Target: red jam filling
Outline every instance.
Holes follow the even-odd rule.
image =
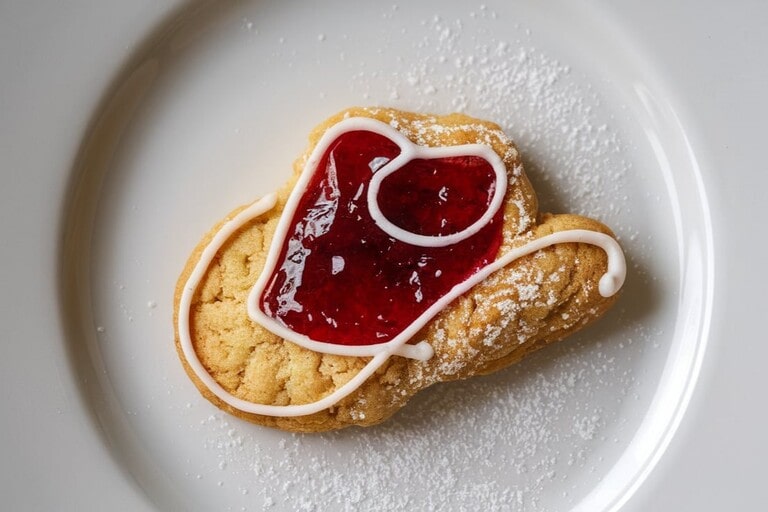
[[[291,221],[276,265],[260,298],[259,306],[263,312],[298,333],[317,341],[345,345],[371,345],[389,342],[455,286],[495,259],[502,240],[503,213],[500,209],[486,226],[470,237],[447,247],[421,247],[394,239],[379,228],[369,214],[367,203],[367,189],[374,172],[400,154],[400,148],[385,136],[367,131],[353,131],[342,134],[329,147],[315,169]],[[495,172],[488,162],[477,156],[411,160],[381,182],[378,200],[381,211],[390,222],[406,230],[423,235],[446,235],[463,230],[482,216],[489,206],[495,185]]]

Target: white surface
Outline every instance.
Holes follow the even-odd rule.
[[[766,281],[759,257],[766,244],[753,220],[768,213],[757,197],[766,181],[758,151],[766,112],[765,7],[633,4],[544,7],[490,3],[473,13],[461,6],[435,6],[357,7],[342,18],[334,12],[259,3],[220,8],[218,14],[188,6],[164,19],[174,6],[150,3],[69,2],[67,8],[21,4],[0,8],[0,155],[5,183],[2,191],[2,357],[1,490],[9,509],[96,509],[107,500],[119,509],[261,509],[265,502],[295,509],[307,495],[318,504],[335,503],[317,487],[321,471],[340,499],[372,506],[393,500],[385,485],[393,481],[422,505],[433,490],[448,490],[451,474],[479,484],[450,499],[457,508],[476,492],[489,504],[521,510],[593,509],[622,502],[627,490],[640,485],[625,510],[750,509],[761,504],[759,461],[766,457],[765,411],[755,393],[766,385],[759,365],[768,355],[757,320],[766,303],[759,294]],[[227,419],[200,398],[181,372],[170,342],[170,297],[177,272],[197,238],[223,214],[280,184],[287,171],[253,172],[257,169],[287,169],[313,123],[348,104],[385,102],[403,108],[448,110],[467,91],[470,103],[457,105],[507,124],[529,160],[527,165],[546,207],[596,214],[620,232],[636,271],[616,312],[568,346],[544,352],[507,375],[439,389],[420,398],[391,424],[376,431],[296,438]],[[505,62],[518,63],[508,81],[510,105],[484,105],[477,99],[499,98],[472,75],[501,62],[495,73],[512,70]],[[607,141],[589,169],[578,168],[586,127],[558,133],[545,127],[575,127],[579,115],[596,129],[594,140]],[[707,331],[707,295],[713,291],[712,326],[700,378],[676,435],[664,452],[683,407]],[[367,489],[355,476],[379,477],[369,467],[393,462],[409,480],[371,478],[380,487]],[[557,81],[549,85],[558,95],[532,94],[537,78],[514,79],[537,65]],[[527,62],[516,54],[483,56],[482,44],[505,42],[527,49]],[[424,455],[433,468],[444,459],[453,465],[435,476],[414,478],[424,461],[410,455]],[[588,373],[560,397],[556,391],[573,371],[582,364]],[[489,440],[500,440],[488,474],[483,465]],[[534,106],[571,106],[554,117],[520,101],[529,98]],[[347,26],[348,18],[376,19],[375,28]],[[447,78],[452,63],[470,83],[458,85]],[[598,191],[576,183],[603,174]],[[713,223],[714,259],[707,249],[708,219]],[[523,438],[529,428],[545,434],[534,443]],[[510,423],[509,433],[498,429],[498,413]],[[419,407],[437,420],[420,420]],[[445,451],[449,442],[468,453]],[[612,206],[621,189],[627,198]],[[483,478],[500,484],[482,488]],[[287,493],[279,484],[294,479]]]

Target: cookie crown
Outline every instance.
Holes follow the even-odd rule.
[[[264,269],[248,297],[248,312],[252,319],[274,333],[311,350],[338,355],[367,357],[386,351],[425,360],[432,356],[431,347],[405,345],[412,336],[460,293],[453,289],[495,258],[501,243],[502,218],[500,209],[507,186],[506,168],[496,153],[487,146],[477,144],[434,148],[417,146],[389,125],[369,118],[349,118],[328,129],[314,149],[290,197],[275,232]],[[390,202],[384,210],[397,214],[403,200],[415,186],[426,188],[451,172],[457,197],[467,195],[482,182],[474,218],[454,232],[429,235],[408,230],[392,222],[382,210],[382,191],[389,189]],[[387,183],[399,176],[411,176],[426,173],[418,183],[407,180],[394,188]],[[436,198],[454,193],[432,186]],[[429,215],[440,215],[440,211],[415,205]],[[437,204],[445,217],[447,207]],[[469,203],[461,197],[454,203]]]

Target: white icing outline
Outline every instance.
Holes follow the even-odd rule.
[[[404,351],[394,348],[377,354],[349,381],[321,400],[307,404],[281,406],[253,403],[234,396],[222,387],[208,372],[200,360],[193,346],[190,330],[190,317],[192,300],[197,289],[208,268],[218,252],[231,236],[247,223],[272,209],[277,202],[277,195],[272,193],[257,201],[237,214],[234,218],[225,223],[202,252],[200,257],[183,288],[179,303],[178,321],[179,343],[185,359],[195,375],[215,396],[236,409],[249,413],[279,417],[302,416],[315,413],[330,407],[354,391],[361,385],[396,352],[405,357],[414,357],[426,360],[432,356],[432,347],[424,342],[409,347],[413,350]]]
[[[401,154],[383,166],[375,173],[371,183],[384,171],[373,193],[369,185],[368,204],[372,217],[377,210],[380,219],[392,232],[377,224],[391,236],[403,242],[432,247],[450,245],[468,237],[483,228],[478,222],[459,232],[441,237],[420,235],[403,230],[392,224],[382,215],[377,205],[378,186],[382,180],[413,158],[437,158],[470,154],[485,158],[483,147],[495,155],[487,159],[497,172],[497,189],[506,192],[506,169],[502,179],[498,178],[497,162],[502,161],[491,149],[477,144],[439,148],[421,148],[388,125],[370,118],[349,118],[329,128],[321,138],[308,160],[286,204],[273,237],[264,268],[247,299],[247,310],[251,319],[276,335],[310,350],[321,353],[372,358],[352,379],[322,399],[308,404],[280,406],[252,403],[233,396],[212,378],[200,361],[192,345],[189,321],[193,296],[214,257],[229,238],[245,224],[273,208],[277,200],[276,194],[270,194],[246,208],[222,226],[202,253],[183,289],[179,304],[178,329],[182,353],[195,374],[212,393],[233,407],[247,413],[281,417],[305,416],[329,408],[358,388],[394,354],[426,361],[434,354],[433,347],[424,341],[412,346],[406,343],[437,314],[455,299],[509,263],[551,245],[562,243],[585,243],[598,246],[605,251],[608,259],[608,268],[599,281],[599,292],[605,297],[610,297],[620,289],[626,277],[626,263],[620,246],[610,235],[587,230],[570,230],[553,233],[531,241],[506,253],[454,287],[425,311],[398,335],[388,342],[365,346],[347,346],[317,341],[295,332],[262,312],[258,306],[258,300],[274,270],[299,201],[316,165],[331,144],[343,133],[360,130],[371,131],[388,137],[401,148]],[[500,207],[495,194],[488,210],[481,218],[487,223]]]
[[[376,119],[355,117],[346,119],[329,128],[314,148],[287,202],[277,226],[267,257],[264,270],[252,289],[247,300],[247,308],[250,318],[275,334],[313,351],[336,355],[362,357],[373,357],[384,351],[403,356],[427,361],[434,352],[428,344],[407,345],[407,341],[413,337],[424,324],[441,309],[433,306],[428,309],[399,334],[387,342],[371,345],[349,346],[323,342],[295,332],[260,309],[259,300],[278,264],[278,260],[300,200],[318,164],[332,144],[343,134],[354,131],[369,131],[388,138],[400,148],[400,154],[377,170],[370,182],[367,197],[369,210],[375,222],[388,234],[398,240],[414,245],[437,247],[453,244],[472,235],[482,228],[481,221],[486,224],[496,213],[503,202],[507,184],[506,168],[502,160],[490,147],[478,144],[442,147],[425,147],[416,145],[395,128]],[[479,220],[460,232],[444,236],[427,236],[409,232],[398,227],[385,218],[378,207],[377,198],[380,183],[385,178],[398,170],[411,160],[418,158],[430,159],[459,156],[472,155],[485,159],[493,168],[496,176],[496,184],[493,197],[488,209]],[[375,180],[377,184],[373,193],[370,192]]]

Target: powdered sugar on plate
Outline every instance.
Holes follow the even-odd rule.
[[[212,481],[253,480],[251,485],[238,484],[239,492],[250,497],[248,511],[275,506],[281,510],[479,510],[542,510],[540,496],[554,487],[570,489],[578,484],[568,480],[569,467],[592,472],[589,442],[610,442],[602,436],[602,426],[617,419],[599,408],[589,408],[590,396],[607,390],[592,383],[595,372],[602,372],[605,387],[617,381],[630,384],[632,377],[617,378],[607,357],[570,357],[566,354],[551,360],[549,355],[495,377],[442,386],[417,397],[404,411],[380,427],[316,435],[277,434],[268,444],[253,436],[252,428],[221,413],[212,414],[199,428],[210,433],[205,445],[222,461],[206,478]],[[572,447],[566,451],[557,447],[563,445]]]
[[[82,193],[94,203],[93,225],[78,225],[82,250],[70,264],[91,277],[92,298],[80,305],[92,314],[93,361],[104,360],[98,371],[110,409],[94,405],[116,457],[159,508],[174,510],[477,510],[560,511],[580,502],[615,466],[644,421],[670,354],[668,341],[677,325],[678,243],[661,172],[644,140],[646,126],[630,117],[637,105],[608,79],[626,79],[623,74],[602,73],[599,48],[586,45],[593,21],[570,24],[572,12],[552,15],[534,4],[500,2],[491,7],[415,2],[398,5],[331,3],[243,2],[184,12],[166,40],[147,50],[147,75],[132,73],[142,85],[135,114],[104,113],[108,122],[96,126],[94,141],[113,140],[112,126],[125,126],[112,159],[105,163],[102,150],[88,156],[95,185]],[[601,220],[616,231],[628,257],[629,275],[619,303],[594,326],[495,375],[435,386],[419,394],[391,420],[377,427],[311,435],[294,435],[248,424],[217,409],[201,397],[180,366],[172,341],[172,293],[178,272],[201,233],[230,208],[281,186],[314,123],[353,105],[392,107],[438,115],[456,111],[497,122],[517,144],[544,211],[581,213]],[[500,307],[512,313],[521,304],[501,303]],[[535,286],[520,295],[534,299]]]
[[[604,101],[597,89],[576,70],[536,47],[530,30],[515,22],[509,24],[488,8],[481,8],[462,18],[445,19],[439,15],[420,21],[423,28],[415,42],[414,56],[402,60],[402,69],[386,77],[379,71],[366,68],[354,74],[350,86],[368,104],[382,104],[426,112],[459,111],[498,123],[520,145],[528,173],[538,187],[543,211],[564,211],[599,215],[614,210],[625,195],[621,189],[622,179],[631,166],[624,156],[626,148],[620,136],[610,125],[612,116],[601,109]],[[502,39],[487,35],[493,24],[505,24],[507,37]],[[391,23],[395,21],[398,8],[383,16]],[[402,33],[392,29],[388,38],[404,37]],[[386,52],[387,38],[382,41],[382,53]]]
[[[493,376],[437,386],[421,394],[391,420],[378,427],[312,435],[295,435],[263,430],[217,411],[189,428],[203,434],[205,446],[220,462],[214,468],[202,466],[188,476],[242,495],[242,510],[551,510],[553,493],[561,503],[575,503],[600,475],[596,468],[609,464],[604,446],[616,442],[627,420],[624,404],[638,398],[635,390],[639,382],[628,362],[642,353],[648,332],[619,308],[606,330],[595,329],[536,355],[517,366]],[[576,69],[537,48],[532,32],[520,23],[508,24],[504,39],[492,35],[493,25],[504,22],[493,10],[482,6],[458,18],[427,17],[422,20],[412,55],[398,57],[395,73],[386,73],[364,62],[349,62],[351,103],[390,106],[424,112],[460,111],[499,123],[520,147],[529,174],[540,195],[542,211],[566,211],[591,215],[610,223],[630,212],[620,206],[630,168],[621,134],[612,128],[600,91]],[[390,28],[379,40],[378,54],[385,55],[394,38],[410,37],[401,9],[393,5],[380,13]],[[335,39],[350,47],[357,44],[353,35],[318,35],[315,43],[331,49]],[[619,224],[617,232],[636,236],[627,224]],[[618,337],[614,329],[624,322]],[[617,407],[605,408],[606,400]]]

